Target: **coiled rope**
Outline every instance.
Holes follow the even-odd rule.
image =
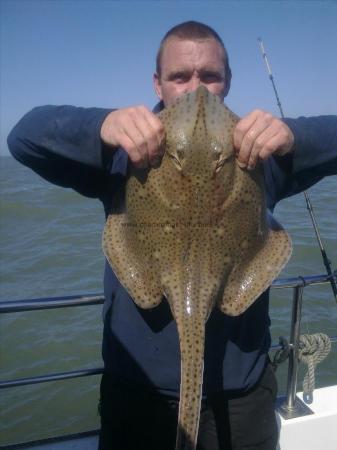
[[[304,334],[300,336],[299,349],[299,360],[307,365],[308,368],[303,381],[303,398],[306,404],[312,403],[313,399],[313,393],[315,386],[315,368],[317,364],[324,360],[331,350],[331,342],[328,335],[321,333],[317,333],[315,334]]]

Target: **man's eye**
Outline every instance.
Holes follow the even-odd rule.
[[[222,78],[220,74],[214,73],[204,73],[202,77],[202,81],[206,83],[221,82],[222,80]]]
[[[172,81],[176,83],[185,83],[188,81],[189,77],[190,76],[186,73],[182,72],[175,72],[177,73],[172,73],[168,78],[169,81]]]
[[[179,83],[183,83],[188,81],[188,76],[184,74],[179,73],[172,76],[172,81]]]

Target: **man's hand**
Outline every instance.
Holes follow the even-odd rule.
[[[124,148],[134,166],[140,168],[144,168],[150,165],[154,167],[158,165],[163,155],[163,150],[162,145],[165,133],[163,125],[157,116],[143,106],[136,106],[114,111],[109,114],[104,121],[101,128],[101,138],[105,144],[115,147],[120,147]]]
[[[239,121],[234,131],[234,145],[237,152],[237,160],[240,167],[244,168],[253,169],[259,160],[266,160],[271,154],[284,155],[292,151],[294,141],[294,137],[292,132],[286,124],[279,119],[266,112],[259,110],[254,110]]]

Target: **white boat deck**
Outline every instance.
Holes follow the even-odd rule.
[[[313,403],[308,405],[314,414],[287,420],[285,420],[278,415],[280,430],[280,437],[278,450],[315,450],[319,449],[326,450],[337,450],[337,385],[333,386],[314,390]],[[302,400],[302,395],[298,393],[298,397]]]

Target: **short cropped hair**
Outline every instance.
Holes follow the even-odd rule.
[[[229,60],[227,51],[222,40],[216,31],[207,25],[196,21],[188,21],[177,25],[172,28],[166,33],[161,42],[156,58],[156,71],[159,78],[161,74],[161,60],[164,48],[167,41],[170,37],[176,37],[182,40],[196,40],[215,39],[220,45],[224,53],[225,75],[227,83],[230,83],[231,77],[231,70],[229,64]]]

